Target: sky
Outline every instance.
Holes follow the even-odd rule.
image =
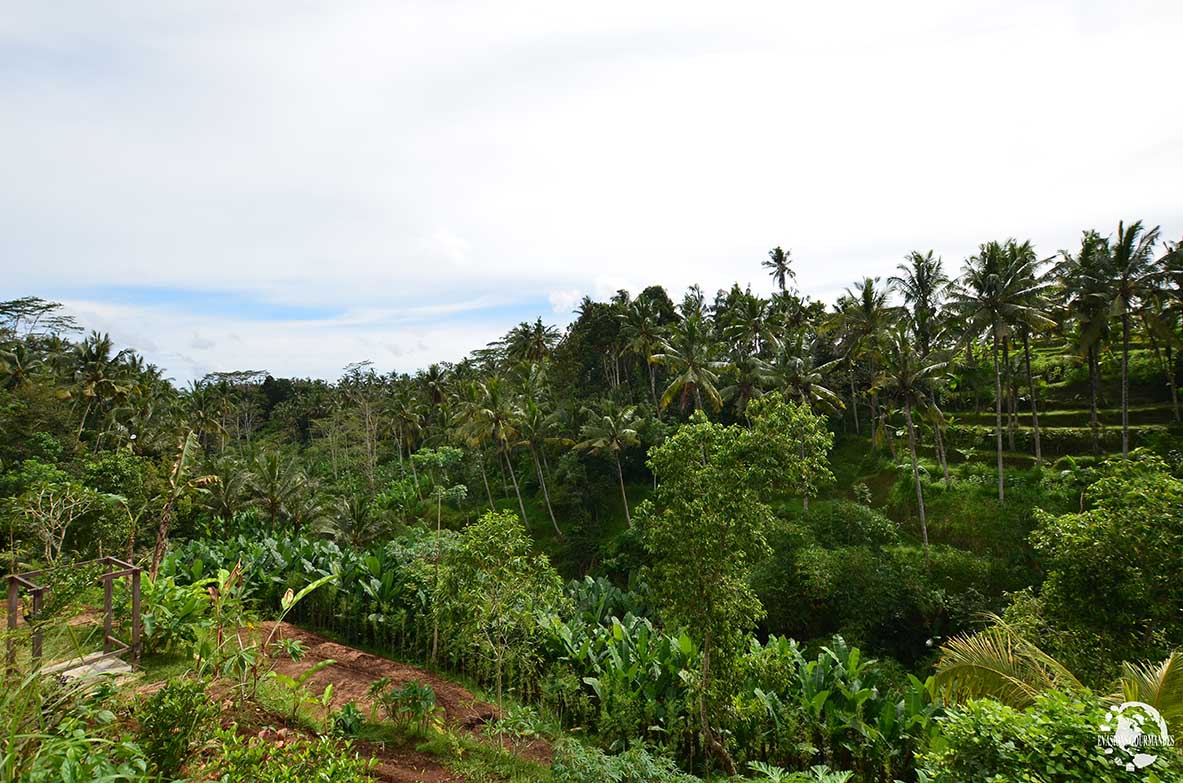
[[[347,363],[370,359],[380,371],[413,371],[434,361],[459,359],[526,319],[566,325],[579,299],[664,284],[676,300],[691,282],[711,293],[736,281],[767,294],[773,284],[759,264],[774,245],[791,248],[802,292],[829,302],[862,275],[888,277],[908,251],[934,249],[954,272],[982,241],[1030,238],[1046,256],[1076,245],[1086,227],[1113,233],[1119,219],[1142,219],[1177,240],[1183,232],[1183,101],[1178,100],[1183,6],[1178,0],[1055,0],[928,2],[540,2],[255,0],[251,2],[61,2],[4,4],[0,28],[0,300],[32,294],[63,302],[85,324],[139,350],[181,384],[211,371],[258,368],[279,375],[336,378]]]

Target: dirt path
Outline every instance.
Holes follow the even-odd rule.
[[[281,657],[275,670],[294,678],[322,660],[335,660],[334,664],[319,671],[309,681],[309,691],[320,694],[328,683],[333,685],[332,709],[336,710],[352,700],[364,714],[369,714],[371,702],[368,692],[373,682],[386,676],[395,687],[414,681],[429,684],[435,692],[437,705],[443,709],[445,720],[473,732],[497,717],[497,707],[480,701],[469,691],[456,683],[440,678],[422,669],[377,656],[326,639],[314,633],[283,623],[276,638],[296,639],[303,643],[308,650],[298,663]],[[358,742],[354,746],[360,754],[378,759],[373,771],[375,779],[384,783],[465,783],[465,779],[440,764],[434,757],[408,748],[387,746],[382,743]],[[273,624],[265,623],[263,633],[269,633]]]
[[[283,622],[276,638],[299,639],[308,649],[299,662],[280,657],[275,671],[295,677],[322,660],[335,660],[334,664],[313,675],[309,682],[310,691],[320,694],[328,683],[333,685],[332,709],[337,709],[352,700],[363,713],[369,714],[371,702],[368,692],[373,682],[387,676],[395,688],[412,681],[429,684],[435,692],[437,705],[443,709],[446,722],[473,730],[498,717],[496,707],[479,701],[470,691],[455,683],[441,678],[417,667],[397,662],[328,640],[314,633]],[[265,623],[264,633],[269,632],[273,624]]]

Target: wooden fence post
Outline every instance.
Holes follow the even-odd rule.
[[[141,615],[141,569],[136,567],[131,575],[132,609],[131,650],[133,662],[137,664],[140,662],[142,648],[141,635],[142,624]]]

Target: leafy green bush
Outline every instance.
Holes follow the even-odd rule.
[[[346,738],[358,737],[365,724],[365,716],[357,707],[354,701],[349,701],[330,716],[331,733],[335,736]]]
[[[665,757],[653,755],[641,745],[635,745],[619,755],[609,755],[600,750],[585,746],[574,740],[566,739],[556,744],[552,772],[554,783],[700,783],[699,778],[680,772],[673,761]]]
[[[831,548],[843,546],[880,546],[898,542],[899,536],[896,525],[881,513],[863,504],[842,500],[816,501],[804,515],[804,523],[813,533],[816,540],[823,546]]]
[[[1050,692],[1038,697],[1034,705],[1022,711],[988,700],[971,701],[963,707],[952,709],[941,722],[942,738],[924,757],[924,768],[933,783],[979,783],[983,781],[1029,781],[1035,783],[1140,783],[1183,780],[1183,768],[1173,750],[1164,749],[1158,761],[1142,771],[1129,770],[1116,757],[1098,744],[1099,729],[1108,711],[1096,697]]]
[[[232,728],[218,732],[218,758],[213,762],[211,770],[222,783],[351,783],[368,783],[371,779],[368,772],[373,765],[372,760],[364,760],[352,751],[348,742],[342,743],[326,738],[313,739],[297,738],[275,743],[259,737],[242,737]]]
[[[174,777],[187,759],[194,744],[204,738],[204,731],[218,713],[218,707],[208,696],[203,682],[191,679],[171,680],[150,696],[138,700],[135,707],[135,715],[139,723],[137,739],[156,772],[168,779]]]
[[[1161,458],[1145,452],[1135,452],[1129,460],[1113,459],[1102,468],[1103,476],[1086,491],[1087,511],[1060,515],[1037,512],[1039,526],[1032,536],[1032,542],[1044,559],[1048,574],[1040,596],[1043,618],[1050,624],[1051,652],[1062,657],[1069,668],[1092,683],[1102,684],[1113,676],[1122,660],[1161,659],[1183,644],[1183,627],[1178,623],[1183,606],[1183,480],[1175,479]]]

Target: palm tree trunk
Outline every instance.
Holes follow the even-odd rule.
[[[1034,382],[1031,367],[1029,336],[1028,328],[1024,327],[1023,332],[1023,339],[1024,359],[1031,406],[1035,458],[1037,467],[1042,465],[1040,433],[1038,418],[1038,405],[1037,388]]]
[[[1168,342],[1165,346],[1166,365],[1166,369],[1171,398],[1173,416],[1175,421],[1180,421],[1180,411],[1177,384],[1174,363],[1173,351],[1171,346]]]
[[[522,523],[528,527],[528,518],[525,510],[524,503],[512,464],[509,457],[508,450],[503,447],[504,455],[510,478],[511,478],[522,516]]]
[[[495,506],[487,476],[484,461],[484,451],[482,446],[478,455],[478,462],[484,486],[486,490],[489,506],[491,510],[495,508]]]
[[[531,453],[540,485],[543,491],[545,502],[549,516],[556,534],[560,539],[563,538],[562,532],[557,524],[550,500],[546,481],[535,449],[531,444],[530,449]]]
[[[1088,357],[1090,388],[1090,426],[1092,434],[1094,456],[1101,454],[1098,417],[1098,389],[1099,375],[1096,345],[1090,345],[1088,352]]]
[[[934,440],[938,457],[942,468],[945,486],[951,488],[951,481],[948,467],[947,456],[944,445],[941,430],[941,421],[936,421],[933,426],[934,436]]]
[[[651,391],[653,402],[654,402],[655,410],[659,416],[659,400],[656,392],[655,369],[653,363],[649,361],[646,356],[646,363],[648,367]]]
[[[861,435],[855,386],[854,371],[853,364],[851,370],[850,382],[851,394],[851,405],[854,416],[854,420],[856,435]]]
[[[1001,371],[999,361],[999,340],[996,328],[993,339],[992,349],[995,377],[996,407],[996,447],[998,482],[998,493],[999,503],[1004,502],[1004,487],[1005,483],[1003,459],[1002,393],[1002,386]]]
[[[1012,376],[1009,354],[1009,335],[1002,339],[1002,361],[1004,376],[1004,383],[1007,395],[1007,432],[1008,450],[1015,451],[1015,403],[1014,384]]]
[[[1127,458],[1129,450],[1128,396],[1128,369],[1130,324],[1128,312],[1123,311],[1121,318],[1122,324],[1122,337],[1123,341],[1122,350],[1121,379],[1121,408],[1122,430],[1122,456]]]
[[[155,581],[157,577],[159,568],[167,546],[168,537],[172,514],[173,498],[170,497],[163,508],[160,523],[157,534],[150,571],[151,580]]]
[[[908,430],[909,444],[912,472],[917,498],[919,519],[921,528],[926,568],[929,564],[929,546],[923,493],[918,470],[917,447],[915,431],[911,409],[911,400],[905,402],[904,411]]]
[[[624,482],[621,464],[618,451],[613,452],[618,472],[618,477],[621,491],[624,510],[628,527],[631,528],[632,526],[628,500]]]

